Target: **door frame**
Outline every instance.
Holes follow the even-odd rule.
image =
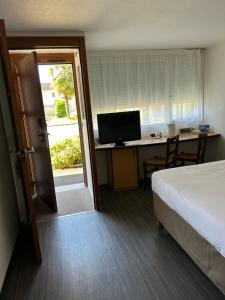
[[[87,121],[87,126],[89,141],[90,156],[93,185],[94,201],[95,209],[99,211],[101,210],[101,205],[99,187],[98,183],[97,168],[95,148],[94,135],[93,126],[91,105],[89,84],[87,62],[85,40],[84,36],[72,37],[37,37],[39,36],[34,37],[30,36],[22,37],[17,36],[15,37],[7,37],[9,50],[20,50],[55,49],[77,49],[79,50],[81,69],[82,69],[83,89],[85,105],[85,113]]]
[[[20,154],[17,150],[16,140],[15,136],[16,136],[13,124],[10,104],[8,100],[9,90],[7,95],[6,83],[6,79],[3,72],[3,64],[0,59],[0,82],[1,88],[0,95],[1,93],[0,102],[0,107],[2,111],[4,122],[8,143],[8,147],[10,155],[11,162],[14,179],[17,196],[17,200],[18,198],[17,204],[21,222],[25,224],[29,223],[27,215],[27,208],[25,204],[25,200],[24,189],[22,178],[22,173],[20,167]]]
[[[18,140],[23,137],[21,134],[22,132],[20,128],[16,123],[16,119],[18,116],[18,111],[16,108],[16,103],[15,101],[16,97],[16,93],[14,88],[14,84],[12,71],[8,49],[8,45],[7,40],[4,20],[0,20],[0,33],[1,37],[0,42],[0,54],[4,65],[3,69],[5,74],[5,81],[7,93],[8,98],[9,102],[10,113],[14,116],[12,119],[12,124],[15,131],[15,137],[16,147],[18,144]],[[42,259],[40,246],[39,242],[38,231],[36,221],[36,217],[34,209],[32,203],[32,198],[31,198],[33,191],[31,185],[28,185],[24,179],[24,177],[22,181],[23,185],[24,193],[26,201],[25,205],[26,205],[28,216],[27,216],[30,222],[32,235],[33,236],[34,248],[36,256],[36,261],[41,264]],[[20,163],[21,166],[24,170],[23,174],[28,178],[30,178],[29,168],[25,166],[25,163]],[[20,158],[20,162],[22,161]]]

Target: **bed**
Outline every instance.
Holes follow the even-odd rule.
[[[158,223],[162,225],[176,240],[202,270],[225,295],[225,160],[203,164],[169,169],[156,172],[152,175],[153,203],[155,215]]]

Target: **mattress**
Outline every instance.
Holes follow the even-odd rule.
[[[203,237],[221,253],[225,258],[225,160],[219,161],[198,165],[188,166],[163,170],[153,173],[152,178],[152,189],[169,207],[177,213],[187,222]]]

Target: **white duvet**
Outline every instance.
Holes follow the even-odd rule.
[[[209,242],[225,257],[225,160],[198,165],[194,165],[164,170],[153,173],[152,178],[152,189],[169,207],[175,211],[185,220],[202,236]]]

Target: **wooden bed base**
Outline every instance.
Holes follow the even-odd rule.
[[[174,211],[167,206],[160,198],[157,194],[153,194],[153,201],[154,211],[157,221],[157,226],[163,225],[163,226],[180,245],[187,253],[198,266],[222,292],[225,296],[225,258],[207,241],[198,233],[194,230],[190,224],[189,224]]]

